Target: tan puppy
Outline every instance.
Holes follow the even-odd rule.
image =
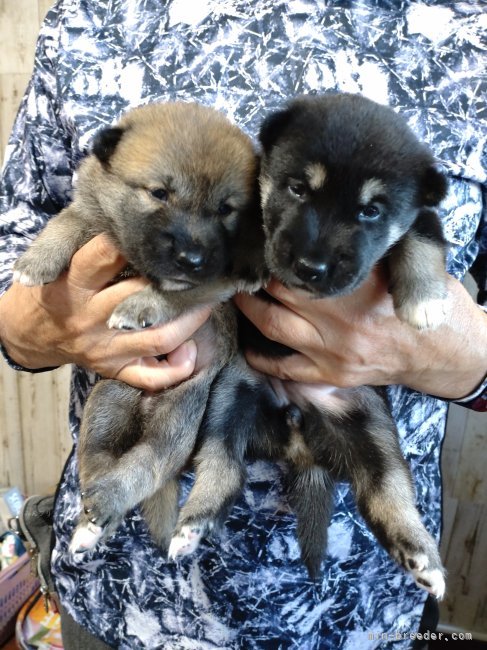
[[[96,137],[91,155],[81,164],[74,202],[52,219],[36,241],[15,266],[15,279],[29,286],[51,282],[68,267],[73,253],[95,235],[106,231],[128,261],[134,272],[148,278],[152,284],[123,301],[112,314],[107,325],[120,329],[139,329],[176,317],[197,304],[218,303],[232,295],[237,287],[250,289],[260,285],[263,266],[263,241],[257,195],[257,159],[250,139],[218,112],[194,103],[171,103],[142,106],[126,114],[115,127],[106,129]],[[150,529],[160,545],[167,546],[176,521],[178,493],[177,478],[192,453],[213,378],[236,352],[234,309],[230,305],[217,307],[209,321],[195,334],[199,358],[192,378],[155,396],[112,379],[98,382],[89,398],[83,416],[79,449],[80,478],[84,511],[71,545],[74,551],[90,549],[101,536],[113,533],[127,511],[142,501]]]

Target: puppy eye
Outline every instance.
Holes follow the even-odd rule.
[[[370,222],[377,221],[381,215],[380,209],[374,204],[364,206],[360,206],[358,216],[359,221],[368,221]]]
[[[304,184],[302,183],[292,183],[288,185],[288,189],[290,193],[296,197],[301,198],[306,194],[306,188]]]
[[[169,195],[168,191],[162,188],[159,188],[154,190],[150,190],[150,194],[155,198],[158,200],[163,201],[167,201]]]
[[[229,216],[233,211],[234,210],[232,206],[227,203],[221,203],[218,208],[217,211],[218,215],[224,217]]]

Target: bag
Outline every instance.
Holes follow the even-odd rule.
[[[16,640],[21,650],[63,650],[61,631],[60,615],[48,604],[47,612],[44,600],[44,596],[39,589],[27,602],[21,610],[17,618],[15,630]]]
[[[29,555],[24,554],[7,568],[0,572],[0,645],[7,641],[14,633],[15,625],[15,618],[22,606],[38,587],[40,582],[32,575]]]

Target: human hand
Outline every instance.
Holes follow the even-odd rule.
[[[450,308],[446,323],[435,330],[417,330],[399,320],[395,314],[384,271],[377,267],[362,286],[351,295],[317,300],[302,291],[291,291],[273,279],[266,290],[281,304],[268,303],[254,296],[239,294],[235,300],[239,308],[268,338],[293,348],[297,354],[281,358],[267,358],[248,351],[246,355],[248,362],[259,371],[282,378],[307,383],[325,383],[343,387],[374,385],[403,384],[420,391],[446,398],[459,398],[471,392],[482,380],[487,368],[487,319],[460,283],[452,278],[448,278]]]
[[[105,377],[115,378],[140,388],[156,391],[177,383],[190,376],[194,369],[197,350],[194,341],[188,340],[209,316],[210,310],[205,307],[166,325],[141,331],[117,331],[107,329],[106,322],[113,310],[124,298],[147,285],[147,281],[140,278],[131,278],[110,286],[110,281],[127,265],[125,260],[105,235],[98,235],[84,246],[74,255],[69,269],[53,283],[39,287],[26,287],[15,282],[0,300],[0,339],[10,357],[20,365],[32,369],[74,363],[95,371]],[[159,361],[154,357],[167,354],[167,359]]]

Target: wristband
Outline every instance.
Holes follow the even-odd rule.
[[[476,411],[487,412],[487,373],[486,375],[478,387],[470,394],[460,399],[452,400],[452,402],[466,407]]]

